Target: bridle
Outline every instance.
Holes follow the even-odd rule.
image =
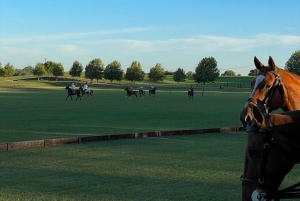
[[[278,140],[272,136],[273,131],[270,127],[269,122],[270,115],[267,113],[266,115],[265,113],[266,123],[266,129],[262,130],[257,128],[258,127],[248,127],[248,131],[255,132],[262,132],[266,134],[264,141],[262,154],[261,161],[259,169],[259,176],[258,181],[253,181],[255,180],[245,178],[241,174],[240,181],[253,183],[257,186],[256,190],[254,190],[251,197],[253,201],[271,201],[269,200],[280,201],[281,198],[282,199],[300,198],[300,189],[295,189],[300,186],[300,182],[297,183],[291,186],[281,190],[278,190],[274,192],[269,192],[265,187],[264,189],[265,180],[265,176],[268,157],[270,149],[273,146],[281,146],[282,148],[282,144],[280,140]],[[288,158],[295,164],[299,162],[300,160],[299,158],[295,158],[287,157]],[[294,144],[296,143],[291,142],[288,147],[296,147],[294,146],[300,147]],[[289,153],[288,156],[291,156],[292,153]]]
[[[281,77],[280,79],[279,68],[277,72],[274,71],[270,68],[264,67],[259,71],[269,71],[275,76],[275,80],[272,85],[271,90],[267,97],[264,99],[263,103],[264,107],[265,105],[266,113],[270,113],[269,112],[275,91],[275,89],[278,85],[279,89],[279,91],[281,95],[281,96],[283,100],[283,87]],[[258,105],[256,100],[251,97],[246,100],[253,103],[256,105]]]

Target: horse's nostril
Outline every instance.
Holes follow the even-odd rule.
[[[249,120],[251,120],[249,115],[247,115],[245,119],[245,120],[247,123],[251,121]]]

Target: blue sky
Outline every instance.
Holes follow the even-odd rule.
[[[79,61],[84,67],[93,59],[100,58],[106,66],[114,60],[120,61],[125,72],[133,61],[139,61],[146,73],[159,62],[165,70],[174,71],[182,67],[186,72],[190,71],[194,72],[199,61],[206,57],[214,57],[222,74],[226,70],[232,70],[237,74],[247,75],[254,67],[253,59],[255,55],[266,65],[270,56],[272,56],[277,66],[284,68],[286,62],[295,51],[300,49],[300,0],[283,0],[242,0],[210,0],[204,1],[196,0],[52,0],[0,0],[0,61],[3,67],[8,61],[16,68],[21,69],[29,65],[35,66],[36,63],[48,60],[62,63],[66,72],[69,70],[75,60]]]

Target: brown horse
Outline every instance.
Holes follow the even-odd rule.
[[[78,89],[74,91],[68,86],[67,85],[65,89],[68,91],[68,96],[66,98],[67,101],[68,97],[71,97],[71,101],[72,100],[72,96],[75,95],[77,95],[76,102],[79,97],[81,101],[80,90],[78,90]]]
[[[88,88],[85,92],[81,86],[80,85],[79,89],[81,93],[81,97],[85,94],[87,94],[87,98],[90,94],[90,96],[93,96],[93,90],[88,90]]]
[[[190,90],[188,92],[188,99],[192,99],[193,100],[194,91]]]
[[[258,105],[258,103],[262,103],[259,109],[263,112],[271,112],[276,109],[280,108],[284,111],[300,110],[300,76],[294,74],[288,71],[278,68],[275,64],[274,60],[270,56],[268,62],[268,66],[264,66],[255,56],[254,59],[254,63],[259,72],[255,79],[251,83],[252,92],[251,92],[250,96],[246,102],[244,107],[240,115],[240,120],[245,127],[253,118],[253,114],[251,108],[250,110],[251,105]]]
[[[127,94],[126,97],[132,97],[130,96],[135,95],[137,97],[138,96],[138,92],[136,91],[134,91],[130,92],[127,86],[124,90],[125,90]]]
[[[300,129],[300,110],[284,112],[279,114],[272,114],[266,113],[262,114],[257,106],[251,105],[248,107],[252,110],[254,115],[247,130],[248,138],[247,148],[245,153],[244,172],[240,179],[242,182],[242,201],[263,200],[274,200],[300,198],[300,189],[295,189],[300,186],[300,182],[287,188],[278,191],[278,189],[284,178],[288,174],[295,164],[300,163],[300,137],[299,133]]]
[[[157,89],[155,86],[154,88],[149,90],[149,95],[150,97],[152,93],[155,98],[156,89]]]

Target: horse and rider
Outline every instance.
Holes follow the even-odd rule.
[[[138,88],[140,97],[144,96],[143,97],[146,95],[145,94],[144,87],[142,85]]]
[[[92,97],[93,93],[93,90],[89,90],[88,87],[88,85],[86,81],[82,89],[81,85],[80,88],[79,88],[83,97],[84,94],[87,94],[87,96],[91,95]]]
[[[188,92],[188,99],[193,99],[194,92],[194,88],[193,85],[191,85]]]
[[[66,86],[67,87],[65,88],[68,92],[68,96],[66,98],[67,101],[68,97],[71,97],[71,101],[72,100],[72,96],[75,95],[77,96],[76,101],[79,97],[81,101],[80,90],[76,89],[78,90],[75,89],[75,85],[73,82],[71,86],[72,87]]]
[[[149,94],[150,97],[151,95],[152,94],[153,94],[155,98],[156,87],[152,84],[150,87]]]
[[[123,90],[125,90],[127,94],[126,97],[131,97],[131,95],[135,95],[137,98],[138,92],[133,90],[133,86],[132,85],[129,87],[127,87]]]
[[[78,90],[77,88],[76,90],[76,84],[73,82],[72,82],[69,93],[72,94],[77,94],[79,90],[80,94],[81,92],[81,98],[84,94],[91,95],[92,97],[93,93],[93,90],[89,90],[88,87],[88,85],[86,81],[83,87],[81,85]]]

